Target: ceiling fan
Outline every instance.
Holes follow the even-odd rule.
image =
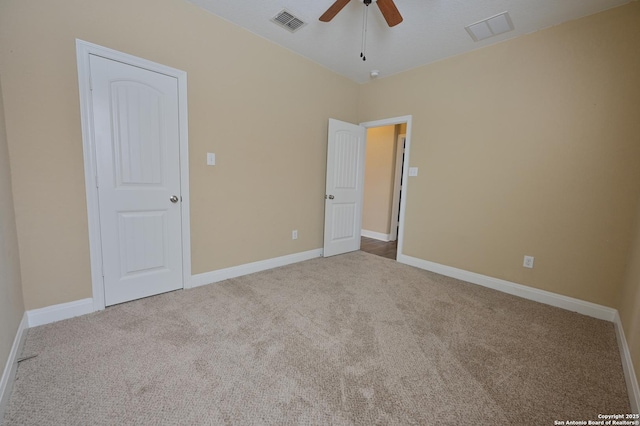
[[[377,4],[389,27],[392,27],[402,22],[403,18],[392,0],[360,0],[367,6],[374,2]],[[350,0],[336,0],[319,19],[321,22],[329,22],[348,4]]]

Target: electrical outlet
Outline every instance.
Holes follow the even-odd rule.
[[[532,256],[526,256],[525,254],[524,259],[523,266],[527,268],[533,268],[534,266],[534,257]]]
[[[298,232],[297,230],[293,230],[292,233],[292,240],[294,240],[298,239]]]

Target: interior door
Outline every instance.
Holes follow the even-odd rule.
[[[323,255],[327,257],[360,249],[363,196],[365,145],[365,127],[330,119],[329,123],[325,203],[324,248]]]
[[[95,144],[105,298],[106,306],[183,288],[182,271],[178,99],[178,83],[176,78],[97,56],[91,55],[90,59],[94,137]]]

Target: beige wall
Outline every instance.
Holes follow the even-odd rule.
[[[355,122],[357,118],[357,84],[182,0],[99,1],[95,0],[24,1],[4,0],[0,4],[0,72],[3,76],[8,140],[11,160],[25,302],[28,310],[91,296],[86,206],[75,50],[75,37],[183,70],[188,73],[192,262],[194,274],[322,247],[327,122],[329,117]],[[217,166],[206,167],[206,152],[217,153]],[[291,241],[291,230],[299,230],[299,240]]]
[[[21,284],[20,269],[13,200],[11,185],[11,173],[8,154],[5,126],[2,90],[0,81],[0,209],[0,373],[4,369],[20,322],[24,313],[24,308]]]
[[[408,180],[404,254],[609,306],[616,307],[628,252],[637,196],[640,191],[640,83],[640,2],[633,3],[360,86],[359,121],[367,121],[411,114],[413,118],[410,166],[421,168],[418,176]],[[535,269],[522,268],[523,255],[535,255]]]
[[[619,305],[619,311],[625,334],[630,350],[637,378],[640,383],[640,199],[638,204],[635,229],[633,233],[633,242],[626,274]]]
[[[364,194],[362,229],[384,234],[390,234],[391,212],[391,206],[393,195],[393,188],[395,168],[395,152],[396,144],[395,139],[396,133],[394,125],[386,126],[367,129]]]

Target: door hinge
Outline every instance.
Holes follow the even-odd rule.
[[[96,174],[95,179],[96,188],[99,188],[99,182],[98,177]]]

